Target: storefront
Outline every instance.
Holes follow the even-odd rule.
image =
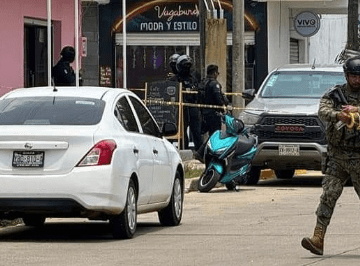
[[[127,19],[126,23],[127,53],[127,88],[143,88],[146,82],[164,79],[169,71],[168,57],[174,53],[187,54],[194,60],[194,69],[199,71],[200,62],[199,11],[198,0],[185,0],[181,2],[173,0],[161,1],[127,0]],[[121,0],[112,0],[109,4],[99,7],[100,43],[99,42],[100,80],[100,86],[109,86],[122,87],[123,59],[123,42]],[[267,53],[266,42],[261,40],[266,38],[266,3],[256,3],[251,5],[250,1],[246,1],[245,20],[245,38],[246,88],[258,87],[257,80],[263,78],[267,73]],[[227,43],[227,74],[228,78],[227,91],[231,91],[232,33],[232,2],[228,0],[222,0],[221,5],[224,10],[224,17],[227,21],[228,28]]]
[[[1,2],[0,21],[2,26],[0,30],[1,39],[0,44],[0,68],[2,75],[0,75],[0,95],[14,88],[38,86],[47,85],[48,74],[47,67],[48,58],[47,41],[47,1],[33,1],[14,0]],[[59,54],[63,46],[68,45],[74,46],[75,18],[74,0],[52,0],[52,57],[54,64],[59,58]]]

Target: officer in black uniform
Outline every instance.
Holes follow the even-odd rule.
[[[183,108],[184,112],[185,148],[188,149],[188,138],[186,132],[187,127],[190,126],[190,132],[192,136],[195,148],[195,150],[199,149],[202,143],[201,130],[201,117],[200,113],[199,108],[186,106]],[[183,91],[192,91],[197,92],[199,80],[195,72],[191,72],[192,63],[192,59],[187,55],[181,55],[177,60],[176,67],[178,72],[177,75],[178,81],[182,83]],[[188,103],[197,104],[197,94],[188,94],[184,93],[183,100],[184,98],[184,103]]]
[[[52,73],[53,78],[55,86],[73,86],[75,85],[75,81],[76,79],[74,71],[70,65],[74,60],[75,58],[75,52],[74,48],[70,46],[65,46],[62,50],[60,54],[61,58],[58,62],[53,68]]]
[[[230,102],[222,91],[222,86],[217,80],[219,73],[217,65],[212,64],[207,67],[207,74],[206,78],[203,82],[205,83],[205,99],[203,99],[203,103],[207,105],[227,106]],[[221,130],[221,117],[215,113],[224,110],[220,107],[218,108],[204,108],[202,112],[203,114],[203,133],[208,132],[210,137],[216,130]]]
[[[170,71],[167,75],[167,80],[172,81],[177,81],[177,76],[178,72],[176,68],[176,64],[177,60],[180,56],[179,54],[175,53],[176,54],[172,54],[169,58],[169,65],[171,69],[171,73]]]

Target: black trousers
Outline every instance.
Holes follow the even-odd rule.
[[[203,119],[203,128],[202,132],[204,133],[208,132],[210,137],[216,130],[220,130],[221,128],[221,117],[215,113],[217,112],[213,110],[212,110],[205,113],[204,112]]]
[[[190,133],[194,142],[195,150],[199,149],[202,144],[201,129],[201,117],[199,109],[194,107],[185,107],[184,110],[184,129],[185,149],[189,148],[188,143],[189,145],[189,139],[186,132],[188,127],[190,127]]]

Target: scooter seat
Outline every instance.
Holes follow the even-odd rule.
[[[237,155],[241,155],[247,152],[256,144],[256,140],[254,137],[250,136],[249,138],[245,136],[241,135],[238,140],[235,151],[236,156]]]

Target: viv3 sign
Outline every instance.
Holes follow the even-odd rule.
[[[294,22],[294,27],[298,34],[299,34],[304,37],[308,37],[312,36],[316,34],[320,28],[320,19],[318,15],[312,12],[308,11],[305,11],[300,13],[295,17]]]

